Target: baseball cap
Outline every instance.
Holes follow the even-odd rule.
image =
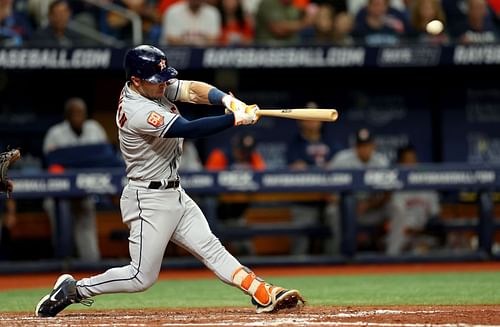
[[[356,144],[363,144],[372,143],[373,141],[373,137],[370,131],[366,128],[360,128],[356,133]]]

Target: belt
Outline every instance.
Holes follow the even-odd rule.
[[[168,181],[167,185],[165,187],[164,184],[163,185],[161,181],[151,181],[148,186],[149,189],[159,189],[161,188],[165,189],[174,188],[178,188],[180,184],[180,181],[176,180],[178,181]]]
[[[175,181],[147,181],[133,180],[129,180],[129,185],[136,187],[144,188],[149,189],[160,189],[162,190],[167,189],[176,188],[180,187],[180,182],[179,180]]]

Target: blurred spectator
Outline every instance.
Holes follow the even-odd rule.
[[[324,126],[321,121],[298,120],[297,124],[299,128],[298,133],[291,140],[287,147],[287,160],[289,168],[295,170],[303,170],[311,168],[326,168],[328,163],[332,158],[334,154],[340,147],[330,138],[325,133]],[[307,108],[316,108],[319,106],[314,102],[308,102],[306,105]]]
[[[199,171],[203,170],[203,165],[199,156],[198,151],[194,143],[191,139],[184,139],[183,141],[182,158],[179,169],[180,172],[185,172],[183,171],[190,172]]]
[[[229,149],[216,148],[210,152],[205,164],[205,168],[210,171],[232,170],[241,171],[262,171],[266,169],[266,165],[264,159],[257,150],[257,141],[253,134],[248,132],[243,132],[233,136],[231,140],[231,144]],[[217,217],[224,220],[230,224],[246,224],[245,212],[250,205],[248,201],[239,199],[235,201],[230,196],[235,194],[228,194],[229,198],[224,194],[220,194],[217,210]],[[232,242],[234,246],[238,247],[237,251],[242,251],[248,253],[253,253],[253,247],[250,239],[241,241]]]
[[[13,250],[12,247],[10,235],[11,233],[11,229],[15,226],[17,221],[16,212],[16,203],[14,199],[10,198],[5,200],[5,202],[0,204],[0,208],[4,209],[3,208],[3,204],[5,204],[5,208],[0,215],[0,260],[8,260],[12,258],[10,256]]]
[[[167,9],[173,4],[182,0],[159,0],[157,4],[157,11],[160,16],[161,17],[162,17]]]
[[[430,245],[428,242],[429,238],[421,234],[429,220],[437,216],[440,210],[439,195],[438,191],[428,190],[403,190],[393,192],[391,197],[389,215],[389,226],[386,249],[386,253],[390,255],[398,255],[409,251],[415,253],[426,251]],[[413,146],[409,145],[398,150],[398,163],[402,166],[415,166],[418,162],[417,154]]]
[[[348,12],[342,12],[336,13],[334,7],[329,3],[323,3],[318,5],[318,11],[314,23],[312,35],[310,41],[306,39],[305,42],[308,43],[320,45],[333,45],[346,46],[354,44],[354,40],[350,34],[353,30],[354,24],[354,19]]]
[[[391,45],[395,45],[400,43],[402,37],[406,35],[408,28],[408,23],[404,13],[393,8],[389,7],[389,0],[368,0],[368,4],[358,12],[355,18],[355,24],[353,32],[353,36],[357,39],[370,46]]]
[[[332,139],[325,134],[323,122],[317,121],[298,120],[297,122],[299,129],[297,134],[292,139],[287,146],[287,160],[289,169],[296,171],[311,169],[324,169],[335,153],[339,148]],[[317,201],[311,202],[294,202],[291,206],[292,223],[297,226],[303,226],[305,227],[321,223],[323,219],[323,215],[326,203],[324,198]],[[306,254],[312,251],[314,239],[306,236],[298,236],[293,239],[291,252],[295,255]],[[306,104],[306,108],[318,108],[316,102],[310,102]]]
[[[57,47],[70,47],[86,45],[91,43],[80,34],[68,28],[68,24],[71,17],[71,9],[67,0],[55,0],[49,4],[48,17],[49,25],[43,28],[40,28],[34,32],[28,44],[32,46]]]
[[[0,0],[0,46],[3,47],[22,46],[32,33],[32,26],[28,17],[24,14],[15,10],[13,6],[14,0]]]
[[[160,45],[180,45],[207,46],[216,45],[221,35],[221,16],[217,8],[207,3],[206,0],[187,0],[172,4],[166,11],[163,16],[162,31],[160,41]]]
[[[98,122],[87,117],[87,106],[83,99],[79,98],[71,98],[66,101],[64,109],[65,120],[51,127],[48,131],[44,139],[43,150],[47,158],[56,151],[66,150],[70,150],[75,147],[92,144],[105,144],[109,142],[103,128]],[[96,211],[94,198],[90,196],[79,198],[73,198],[70,200],[59,200],[62,206],[69,207],[73,220],[73,235],[79,257],[84,260],[95,261],[100,259],[100,252],[98,244],[96,222]],[[53,198],[47,198],[44,202],[44,206],[51,220],[54,231],[55,219],[55,206]],[[49,172],[56,173],[60,172],[69,167],[61,160],[61,163],[53,163],[48,167]],[[81,160],[87,160],[91,153],[86,153],[82,151],[80,155],[82,156]],[[74,155],[77,150],[70,153]]]
[[[250,45],[253,41],[254,33],[252,17],[245,13],[243,9],[241,0],[220,0],[217,8],[221,15],[221,22],[222,32],[218,43],[223,46],[234,45]]]
[[[346,2],[348,11],[351,15],[356,16],[359,12],[361,10],[365,7],[368,1],[369,0],[347,0]],[[414,0],[390,0],[389,3],[390,7],[395,9],[401,12],[403,12],[408,9],[407,8],[407,4],[412,2]]]
[[[263,171],[266,167],[264,159],[256,149],[257,142],[252,133],[243,133],[233,136],[230,149],[224,150],[220,148],[216,148],[210,152],[205,164],[205,168],[212,171],[216,171],[229,169]]]
[[[158,42],[161,28],[161,23],[160,16],[156,9],[156,6],[146,0],[113,0],[114,4],[121,6],[139,15],[142,21],[142,38],[148,42],[155,44]],[[107,33],[121,40],[132,42],[132,23],[130,19],[114,11],[109,11],[106,18],[107,26]]]
[[[255,42],[258,44],[283,46],[288,45],[296,45],[300,43],[301,37],[301,33],[311,30],[316,16],[317,7],[314,3],[307,6],[306,10],[302,10],[293,5],[292,0],[262,0],[259,5],[255,19]]]
[[[367,128],[362,128],[357,131],[355,144],[353,147],[337,152],[329,164],[329,168],[334,169],[353,169],[384,168],[389,167],[389,162],[386,157],[376,151],[376,145],[373,136]],[[375,232],[370,239],[365,240],[367,247],[378,249],[384,245],[380,243],[384,230],[384,224],[388,217],[388,203],[390,199],[390,192],[358,192],[355,194],[356,202],[356,214],[357,223],[361,225],[374,226]],[[329,251],[337,254],[339,247],[341,222],[339,209],[334,196],[332,202],[328,207],[326,211],[326,219],[332,230],[332,237]]]
[[[350,46],[354,44],[354,40],[352,36],[353,31],[354,27],[354,17],[350,14],[346,12],[341,12],[336,15],[334,19],[333,36],[333,44],[340,46]]]
[[[490,12],[486,0],[467,0],[467,11],[465,24],[463,26],[457,37],[458,42],[467,44],[474,43],[489,43],[497,41],[499,37],[498,31]]]
[[[449,37],[446,28],[446,18],[444,12],[444,10],[441,5],[440,0],[414,0],[410,10],[410,19],[411,29],[410,36],[416,39],[419,43],[440,44],[448,43]],[[444,24],[444,31],[437,35],[433,35],[427,32],[426,28],[428,23],[434,20],[437,20]]]

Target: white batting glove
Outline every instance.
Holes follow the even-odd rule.
[[[257,111],[259,108],[256,104],[248,106],[243,110],[241,111],[233,111],[235,122],[235,126],[242,125],[248,125],[253,124],[258,121]]]
[[[226,108],[227,109],[232,112],[241,111],[245,111],[246,107],[247,109],[247,104],[236,98],[231,94],[228,94],[222,98],[222,101]]]

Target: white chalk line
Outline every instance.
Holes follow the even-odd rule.
[[[212,314],[208,313],[205,318],[215,320],[210,322],[185,322],[194,318],[190,315],[183,315],[169,316],[168,319],[174,319],[179,322],[163,323],[160,325],[169,327],[182,326],[192,327],[215,326],[219,326],[223,327],[228,326],[280,326],[284,325],[289,326],[353,326],[408,327],[490,327],[499,325],[479,325],[460,323],[456,324],[442,323],[433,324],[425,323],[381,323],[361,321],[344,322],[335,320],[339,318],[351,318],[373,316],[408,314],[435,314],[451,312],[444,310],[431,310],[413,311],[391,310],[347,311],[346,310],[337,313],[325,314],[306,314],[294,313],[282,318],[270,316],[259,316],[239,317],[237,312],[234,319],[228,318],[224,319],[220,319],[220,314]],[[37,322],[46,327],[59,326],[72,322],[77,323],[86,320],[89,316],[83,315],[79,316],[49,318],[29,317],[0,317],[0,323],[5,322],[18,323],[22,321],[31,322],[29,321]],[[147,326],[147,323],[130,323],[125,321],[129,320],[133,320],[143,316],[133,315],[124,315],[122,316],[112,316],[114,323],[99,323],[85,322],[85,326],[90,327],[129,326],[140,327]],[[243,318],[248,321],[237,321]],[[102,318],[110,318],[106,316]]]

